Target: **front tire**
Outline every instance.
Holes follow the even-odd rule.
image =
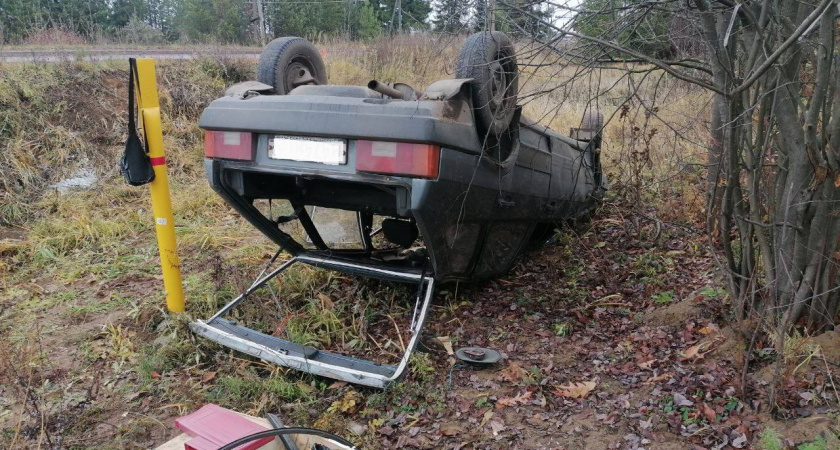
[[[471,85],[473,105],[478,132],[482,142],[492,139],[496,139],[509,129],[515,113],[518,93],[518,69],[514,47],[507,36],[500,32],[483,31],[472,35],[465,41],[456,64],[456,78],[472,78]]]

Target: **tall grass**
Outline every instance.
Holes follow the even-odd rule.
[[[708,137],[707,119],[711,97],[705,91],[659,72],[648,75],[627,73],[629,68],[589,68],[568,65],[561,56],[528,42],[518,42],[520,70],[519,104],[523,106],[523,114],[563,134],[578,126],[585,110],[601,111],[607,121],[604,133],[603,162],[615,197],[634,205],[654,208],[667,220],[694,221],[702,211],[704,201],[701,186],[706,158],[705,149]],[[332,84],[364,84],[373,77],[386,82],[405,82],[420,90],[435,80],[454,77],[455,67],[463,37],[455,36],[421,35],[382,39],[366,44],[332,41],[321,42]]]

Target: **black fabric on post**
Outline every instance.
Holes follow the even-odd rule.
[[[155,176],[153,167],[137,131],[135,120],[136,109],[135,104],[135,87],[134,83],[137,69],[135,58],[129,59],[130,64],[128,89],[129,93],[128,110],[129,117],[128,124],[128,137],[126,141],[125,149],[120,161],[120,168],[125,178],[127,183],[133,186],[139,186],[149,183],[154,180]]]

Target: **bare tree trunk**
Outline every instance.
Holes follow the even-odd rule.
[[[563,27],[547,22],[506,0],[498,0],[503,7],[523,13],[558,31],[560,36],[572,36],[584,43],[570,52],[558,46],[553,49],[580,66],[606,65],[633,74],[659,72],[706,89],[714,94],[708,151],[707,198],[707,224],[711,236],[719,237],[720,254],[739,321],[756,314],[777,330],[781,339],[794,325],[816,331],[834,326],[840,307],[838,236],[840,229],[840,58],[835,50],[837,38],[836,0],[817,0],[816,4],[795,0],[758,0],[754,2],[733,2],[729,0],[694,0],[690,5],[657,3],[656,8],[670,8],[695,24],[696,40],[703,42],[706,50],[704,60],[666,59],[631,47],[620,31],[607,30],[602,35],[588,35],[575,25],[587,17],[597,22],[612,16],[615,30],[633,30],[654,11],[649,3],[607,5],[595,11],[582,10],[572,25]]]

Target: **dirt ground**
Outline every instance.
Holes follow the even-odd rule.
[[[551,243],[522,259],[507,277],[471,286],[445,286],[438,291],[420,353],[404,383],[383,392],[293,373],[278,374],[302,392],[265,408],[258,389],[235,398],[218,396],[218,388],[245,390],[228,375],[253,370],[267,382],[279,371],[260,362],[171,331],[171,321],[151,302],[109,305],[117,292],[127,298],[159,297],[160,281],[153,267],[108,280],[85,276],[68,286],[44,276],[12,287],[2,302],[4,322],[15,304],[33,308],[32,339],[17,350],[37,357],[18,369],[17,385],[2,387],[0,398],[8,406],[0,416],[5,439],[14,447],[34,444],[57,448],[151,448],[176,434],[172,419],[211,400],[248,412],[276,412],[293,424],[328,428],[369,448],[518,448],[608,449],[747,448],[760,444],[763,430],[772,426],[782,443],[799,444],[822,438],[837,440],[836,395],[827,377],[836,376],[840,343],[833,332],[809,341],[815,355],[790,377],[780,405],[785,421],[771,418],[762,400],[768,385],[756,376],[766,364],[756,360],[743,386],[740,381],[739,340],[726,315],[726,300],[715,287],[713,262],[699,244],[700,235],[673,226],[655,243],[639,241],[616,205],[606,206],[587,230],[567,230]],[[437,342],[437,337],[448,337],[457,347],[471,345],[497,348],[505,357],[496,367],[480,370],[456,364]],[[141,361],[140,346],[146,346],[145,354],[172,351],[172,339],[183,339],[186,358],[170,366]],[[343,278],[326,291],[334,303],[354,304],[359,300],[339,294],[359,288],[358,281]],[[31,296],[76,291],[78,303],[31,305]],[[185,258],[185,275],[220,256],[199,254]],[[391,324],[371,319],[371,336],[394,336]],[[410,309],[402,302],[388,309],[405,326]],[[136,237],[138,251],[152,250],[142,242],[152,237],[147,234]],[[4,236],[22,238],[19,232],[6,230]],[[13,401],[23,395],[27,403]]]

